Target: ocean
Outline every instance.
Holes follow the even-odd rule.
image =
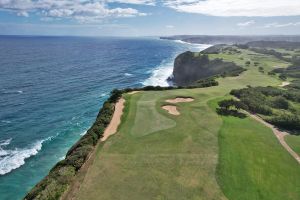
[[[58,37],[0,36],[0,200],[10,200],[21,199],[35,184],[39,182],[58,161],[62,159],[67,151],[86,131],[90,127],[103,103],[113,88],[138,87],[149,85],[168,86],[166,78],[172,74],[174,58],[180,53],[188,50],[199,51],[209,46],[207,45],[198,45],[175,41],[161,40],[157,38],[118,38]]]

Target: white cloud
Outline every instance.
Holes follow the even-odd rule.
[[[251,21],[242,22],[238,23],[237,26],[244,27],[250,26],[256,23],[255,22],[254,20],[249,20]]]
[[[164,5],[174,9],[181,12],[195,13],[214,16],[225,16],[223,17],[232,16],[246,16],[250,17],[255,16],[267,17],[274,16],[296,16],[300,15],[300,0],[238,0],[185,0],[164,0]]]
[[[171,29],[175,28],[175,26],[173,25],[166,25],[166,28]]]
[[[141,4],[145,3],[150,4],[153,0],[102,0],[98,1],[88,0],[0,0],[0,9],[15,12],[20,16],[27,16],[33,12],[40,14],[42,18],[46,17],[47,19],[52,18],[66,18],[78,20],[78,21],[83,23],[94,22],[100,21],[105,18],[114,18],[127,17],[144,16],[148,14],[140,12],[137,10],[129,7],[127,8],[110,8],[107,6],[107,2],[117,2],[137,4]]]
[[[270,23],[265,25],[264,27],[267,28],[280,28],[287,27],[296,26],[300,26],[300,22],[296,22],[284,23],[280,23],[282,24],[275,22],[274,23]]]
[[[19,16],[28,17],[29,16],[28,12],[24,11],[20,11],[16,14]]]
[[[133,4],[148,5],[154,5],[156,4],[155,0],[107,0],[107,2],[114,2],[128,4]]]

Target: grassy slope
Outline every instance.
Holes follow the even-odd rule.
[[[299,155],[300,155],[300,136],[290,135],[289,135],[285,137],[285,140],[292,149]]]
[[[220,130],[219,137],[219,162],[217,174],[219,179],[220,186],[225,194],[229,199],[243,200],[268,199],[274,200],[291,199],[295,200],[300,198],[300,183],[299,178],[300,168],[297,162],[291,156],[287,155],[287,151],[281,146],[270,129],[250,118],[242,119],[231,117],[222,117],[223,121],[223,125]],[[216,108],[218,99],[210,102],[210,107]]]
[[[206,96],[192,91],[152,92],[144,92],[140,94],[133,95],[129,103],[129,110],[119,133],[110,139],[99,152],[95,162],[91,167],[77,199],[124,199],[199,199],[203,198],[214,199],[225,199],[214,177],[218,151],[217,138],[218,129],[222,120],[216,121],[216,114],[206,107]],[[190,104],[182,104],[180,108],[181,116],[177,117],[170,116],[164,111],[160,109],[160,105],[167,96],[187,95],[195,97],[198,100]],[[152,117],[159,117],[164,116],[176,123],[175,128],[163,129],[151,133],[152,128],[141,126],[135,123],[135,117],[144,113],[144,123],[148,123],[147,114],[154,108],[156,111]],[[140,108],[139,100],[145,100],[149,99],[148,111]],[[199,120],[205,113],[207,116],[205,121]],[[154,99],[159,103],[154,105],[150,101]],[[135,133],[130,132],[135,128]],[[102,181],[96,184],[99,179]]]
[[[256,122],[249,119],[239,120],[221,118],[208,106],[208,102],[217,97],[222,97],[234,88],[242,88],[248,85],[256,86],[279,85],[279,80],[258,72],[257,67],[250,66],[248,71],[238,77],[219,79],[220,86],[216,87],[201,89],[162,91],[164,92],[142,92],[131,96],[127,95],[126,110],[118,133],[110,138],[101,148],[97,149],[97,153],[94,163],[89,169],[82,185],[75,199],[211,199],[225,199],[223,192],[231,199],[277,199],[272,196],[281,197],[286,194],[300,199],[300,182],[300,170],[287,152],[285,152],[269,130]],[[170,115],[160,108],[165,99],[183,95],[195,97],[195,101],[191,103],[180,104],[179,109],[182,115],[175,117]],[[218,162],[218,152],[222,152],[217,175],[222,191],[216,180],[216,169]],[[244,60],[236,59],[236,63],[255,58],[243,52]],[[271,68],[278,60],[272,59],[264,64]],[[165,120],[163,126],[157,119]],[[219,140],[221,149],[218,144],[218,135],[221,128]],[[243,124],[250,129],[245,130]],[[230,160],[225,158],[233,156]],[[284,193],[282,189],[289,190]],[[149,126],[150,123],[157,127]],[[230,55],[218,55],[226,57]],[[240,135],[241,129],[244,134]],[[279,161],[281,158],[284,162]]]

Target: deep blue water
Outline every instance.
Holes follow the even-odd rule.
[[[91,38],[69,37],[12,37],[0,36],[0,200],[8,200],[21,199],[34,185],[46,175],[51,167],[58,161],[63,158],[66,152],[92,124],[102,104],[113,88],[133,87],[147,85],[167,85],[166,79],[172,72],[173,59],[177,54],[187,50],[198,50],[204,47],[171,41],[161,40],[153,38]]]

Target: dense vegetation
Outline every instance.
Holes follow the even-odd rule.
[[[279,59],[289,62],[291,62],[291,59],[286,57],[284,57],[290,55],[287,53],[281,53],[273,49],[259,48],[249,48],[251,51],[262,54],[271,55]]]
[[[243,113],[239,112],[239,110],[244,109],[242,110],[247,110],[248,108],[243,102],[232,99],[226,99],[219,102],[218,103],[219,107],[215,109],[219,115],[232,116],[243,118],[247,116]]]
[[[253,88],[249,86],[248,88],[237,90],[232,90],[231,94],[240,99],[241,102],[246,105],[244,108],[249,111],[259,114],[266,120],[275,125],[281,128],[292,130],[300,130],[300,120],[299,115],[300,111],[296,105],[300,103],[300,92],[293,90],[285,90],[273,87],[257,87]]]
[[[300,56],[298,55],[293,55],[290,60],[291,64],[289,67],[285,68],[279,68],[275,69],[270,72],[272,74],[279,74],[279,78],[283,79],[281,80],[286,80],[287,78],[291,78],[293,79],[288,87],[294,89],[300,89]]]

